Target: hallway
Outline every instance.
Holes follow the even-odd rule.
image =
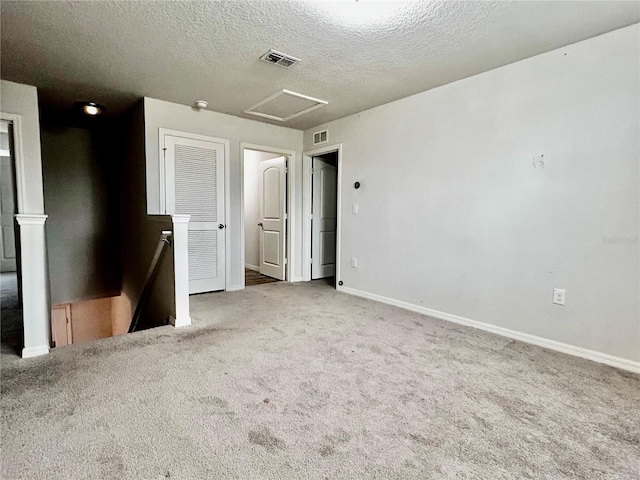
[[[23,345],[23,332],[22,311],[18,293],[17,275],[15,271],[0,274],[1,299],[0,326],[1,355],[19,356]]]

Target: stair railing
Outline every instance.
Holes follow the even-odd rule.
[[[139,299],[128,331],[129,333],[134,332],[137,327],[143,309],[148,301],[153,283],[157,274],[159,263],[166,246],[171,246],[170,238],[172,235],[172,231],[168,230],[166,231],[162,231],[154,255],[147,273],[144,285]]]

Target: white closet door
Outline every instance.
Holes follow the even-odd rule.
[[[224,145],[213,141],[180,137],[167,134],[164,138],[166,187],[166,210],[168,214],[191,214],[188,237],[189,279],[189,294],[225,290],[225,233],[224,204]]]
[[[0,257],[0,270],[3,272],[16,272],[15,224],[14,215],[16,213],[14,197],[15,193],[13,165],[13,158],[2,156],[0,159]]]
[[[285,280],[286,220],[286,160],[284,156],[275,159],[260,161],[260,168],[261,178],[259,195],[260,201],[260,273],[281,280]]]
[[[337,167],[322,159],[313,157],[312,194],[312,279],[324,278],[335,275],[336,244],[337,208]]]

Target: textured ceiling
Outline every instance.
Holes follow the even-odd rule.
[[[209,109],[253,119],[241,111],[279,90],[287,89],[329,101],[329,105],[283,124],[290,127],[304,129],[606,32],[640,21],[640,3],[611,1],[489,2],[380,2],[344,0],[333,2],[295,1],[119,2],[1,2],[1,78],[38,86],[43,104],[63,111],[75,100],[90,100],[106,105],[111,113],[122,111],[142,95],[190,105],[198,98],[209,101]],[[271,48],[301,58],[303,62],[288,69],[270,65],[257,59]]]

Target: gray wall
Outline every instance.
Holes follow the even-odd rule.
[[[122,167],[120,189],[120,233],[122,277],[122,293],[131,301],[131,312],[133,313],[141,293],[148,270],[162,230],[172,230],[171,218],[148,216],[146,208],[145,169],[145,123],[142,100],[127,119],[124,129],[119,134],[127,141],[124,150],[125,161]],[[166,247],[147,307],[144,311],[139,328],[146,328],[163,324],[168,316],[175,316],[175,306],[173,258],[171,249]]]
[[[106,133],[78,128],[43,126],[41,135],[45,206],[48,217],[46,224],[49,269],[52,303],[63,303],[120,294],[119,243],[116,218],[117,210],[114,206],[117,189],[114,164],[118,159],[108,151],[118,138],[105,138]]]
[[[312,133],[328,126],[330,143],[343,143],[342,240],[342,279],[347,287],[497,326],[636,361],[640,360],[639,183],[640,80],[639,45],[640,26],[634,25],[305,131],[305,147],[312,148]],[[567,289],[566,307],[551,304],[553,287]],[[358,268],[350,268],[349,257],[358,256]],[[351,204],[359,203],[359,215],[351,215]],[[355,181],[362,182],[359,191],[352,188]]]

